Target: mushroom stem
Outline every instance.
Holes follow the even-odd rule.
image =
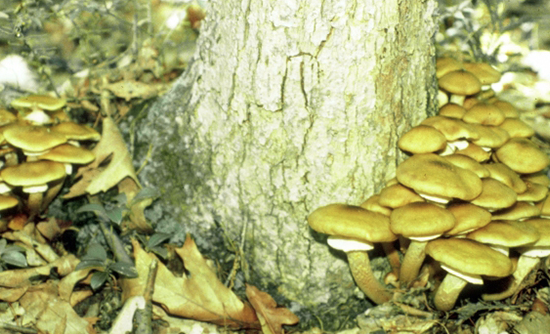
[[[388,259],[390,266],[391,266],[393,275],[397,278],[399,277],[400,267],[401,267],[401,263],[398,252],[397,251],[395,247],[393,242],[382,242],[382,247]]]
[[[426,255],[425,252],[426,241],[420,241],[412,240],[405,254],[403,261],[401,265],[399,278],[400,282],[403,287],[407,287],[410,283],[416,279],[419,273],[421,267]]]
[[[509,285],[504,291],[498,293],[488,294],[483,294],[482,298],[487,301],[502,300],[511,296],[519,289],[522,282],[529,274],[540,262],[540,258],[536,258],[527,256],[520,256],[517,265],[517,267],[512,276],[513,276],[512,282]]]
[[[41,211],[45,211],[48,207],[49,205],[58,194],[62,188],[65,180],[64,176],[62,179],[55,181],[55,183],[50,186],[46,192],[42,200],[41,205]]]
[[[41,206],[43,197],[43,193],[41,192],[36,192],[32,193],[29,193],[28,199],[27,202],[27,207],[29,211],[29,221],[33,218],[40,214],[41,210]]]
[[[371,269],[369,257],[366,251],[351,251],[346,253],[347,255],[350,268],[355,281],[357,285],[365,294],[369,298],[376,304],[382,304],[392,299],[392,294],[375,278]]]
[[[447,311],[451,310],[454,306],[460,294],[468,282],[461,278],[449,272],[445,277],[435,293],[434,302],[437,309],[441,311]]]

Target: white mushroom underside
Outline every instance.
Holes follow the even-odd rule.
[[[508,257],[509,255],[509,247],[498,245],[489,245],[489,247],[503,254]]]
[[[23,187],[22,190],[23,192],[28,193],[32,193],[45,192],[48,188],[48,186],[46,185],[38,185],[36,186],[31,186]]]
[[[333,236],[329,236],[327,240],[327,244],[332,248],[346,252],[357,251],[368,251],[374,248],[373,244],[369,242],[357,239],[341,237]]]
[[[523,256],[531,257],[535,258],[536,257],[545,257],[550,255],[550,247],[530,247],[525,249],[522,253]]]
[[[24,117],[24,119],[34,124],[39,125],[48,124],[52,123],[51,117],[48,115],[43,111],[39,109],[36,109]]]
[[[424,194],[422,193],[418,193],[418,195],[419,195],[428,201],[443,204],[447,204],[450,200],[449,198],[445,198],[431,195]]]
[[[410,240],[414,240],[416,241],[423,242],[431,240],[438,238],[442,234],[437,234],[435,235],[428,236],[422,237],[409,237]]]
[[[483,279],[478,275],[472,275],[460,272],[447,266],[443,264],[441,264],[441,268],[449,272],[458,277],[459,277],[472,284],[481,285],[483,284]]]
[[[7,184],[4,182],[0,182],[0,194],[4,194],[7,193],[11,191],[12,187]]]

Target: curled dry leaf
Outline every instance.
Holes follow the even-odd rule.
[[[83,195],[87,193],[93,195],[100,192],[104,192],[115,186],[122,180],[128,177],[140,185],[134,170],[131,157],[127,149],[126,145],[118,128],[114,122],[109,116],[103,119],[102,127],[103,127],[101,140],[92,150],[97,158],[90,164],[79,169],[76,178],[81,177],[81,179],[71,187],[70,191],[63,198],[71,198]],[[107,167],[103,167],[103,164],[108,161]]]
[[[147,84],[142,82],[131,80],[126,80],[113,83],[106,86],[107,89],[111,91],[116,97],[124,98],[127,102],[133,98],[141,98],[146,99],[154,96],[158,94],[158,89],[153,85]]]
[[[267,293],[261,291],[254,286],[246,284],[246,294],[248,299],[256,311],[262,328],[263,334],[283,334],[282,325],[294,325],[299,322],[299,318],[289,310],[283,307],[277,307],[277,304],[273,298]]]
[[[216,275],[207,264],[204,258],[189,235],[181,248],[175,250],[183,261],[185,267],[189,274],[178,277],[171,272],[159,261],[158,270],[154,288],[153,301],[160,304],[168,314],[212,323],[233,328],[260,328],[254,309],[249,304],[242,301],[228,288],[219,281]],[[125,279],[121,282],[124,292],[123,299],[138,295],[143,295],[146,276],[142,274],[138,279]],[[156,257],[152,254],[146,253],[141,247],[135,239],[133,243],[137,272],[147,272],[150,264]]]
[[[25,314],[18,320],[24,326],[32,324],[42,333],[78,334],[95,333],[95,331],[89,326],[89,322],[79,316],[68,302],[60,299],[58,295],[57,283],[51,281],[46,283],[29,288],[19,301],[21,306],[25,309]]]

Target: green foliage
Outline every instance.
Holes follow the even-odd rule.
[[[7,265],[18,267],[26,267],[28,266],[25,255],[25,249],[19,246],[15,245],[7,245],[7,240],[3,238],[0,241],[0,272],[6,269]]]
[[[152,252],[161,258],[165,260],[168,258],[168,250],[161,245],[169,239],[170,239],[171,235],[166,233],[155,233],[147,239],[144,237],[139,235],[137,236],[143,245],[146,251]]]
[[[92,290],[96,290],[103,286],[109,279],[113,273],[115,273],[128,278],[135,278],[139,276],[135,267],[129,263],[120,261],[116,262],[112,261],[103,247],[99,244],[93,244],[88,247],[87,252],[81,259],[81,262],[77,265],[76,270],[81,270],[91,268],[98,270],[92,275],[91,284]]]

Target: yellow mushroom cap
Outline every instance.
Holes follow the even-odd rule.
[[[517,247],[535,243],[539,238],[538,231],[531,225],[521,222],[513,220],[505,221],[493,221],[487,225],[470,233],[466,237],[469,239],[475,240],[481,243],[485,244],[508,247]]]
[[[510,259],[501,253],[492,249],[488,246],[482,244],[475,241],[462,238],[451,238],[449,239],[438,239],[429,241],[425,249],[427,254],[437,261],[459,272],[474,275],[481,275],[497,277],[504,277],[510,275],[513,270],[513,265]]]
[[[483,178],[490,176],[489,170],[483,165],[474,159],[466,155],[460,154],[453,154],[443,157],[448,161],[457,166],[471,171],[475,173],[478,177]]]
[[[458,119],[462,119],[462,118],[467,111],[464,107],[454,103],[448,103],[443,106],[440,109],[438,113],[439,116],[444,116],[450,118]]]
[[[448,141],[452,141],[460,139],[466,139],[471,140],[478,139],[479,135],[476,131],[471,125],[464,122],[460,120],[441,116],[434,116],[428,118],[421,122],[422,125],[430,126],[436,129],[442,133]]]
[[[512,206],[508,208],[494,212],[492,214],[492,219],[495,220],[525,220],[523,219],[538,217],[541,213],[541,209],[534,205],[530,203],[522,201],[518,201]]]
[[[440,78],[438,82],[439,83],[439,87],[450,93],[460,95],[472,95],[478,93],[481,89],[481,84],[477,77],[476,77],[471,73],[465,70],[457,70],[449,72]]]
[[[404,185],[415,190],[417,193],[448,198],[456,198],[466,200],[471,200],[477,197],[481,192],[482,188],[482,184],[480,179],[477,175],[470,171],[456,166],[444,158],[434,154],[418,154],[411,157],[400,164],[397,169],[396,175],[399,182]]]
[[[15,166],[9,166],[0,171],[0,175],[5,182],[13,186],[20,186],[27,187],[47,184],[48,183],[62,178],[66,175],[64,166],[62,163],[51,161],[35,161],[33,162],[25,162]]]
[[[390,226],[393,233],[409,238],[423,238],[441,235],[454,227],[456,223],[455,217],[447,210],[433,204],[432,203],[410,203],[401,207],[394,209],[390,216]]]
[[[436,77],[439,78],[452,71],[463,69],[463,67],[462,62],[459,61],[453,58],[447,57],[441,57],[436,59]]]
[[[55,111],[60,109],[65,106],[66,100],[45,95],[31,95],[12,100],[11,105],[15,108],[38,108],[49,111]]]
[[[463,65],[466,70],[470,72],[477,77],[482,85],[488,85],[500,81],[501,77],[501,73],[490,65],[486,63],[464,63]]]
[[[0,195],[0,211],[3,210],[5,210],[14,207],[19,203],[18,199],[12,196],[10,196]]]
[[[471,203],[487,209],[488,211],[502,209],[510,207],[516,203],[517,197],[517,193],[512,189],[501,182],[491,178],[487,178],[482,180],[483,186],[483,190],[480,195],[471,201]]]
[[[70,140],[91,140],[96,141],[100,140],[101,136],[97,131],[92,128],[88,126],[79,124],[72,122],[62,122],[52,127],[51,130],[52,133],[61,134]]]
[[[507,166],[501,163],[493,163],[491,164],[484,164],[485,168],[490,172],[490,177],[499,181],[503,183],[514,190],[518,194],[525,192],[527,189],[525,182],[521,179],[517,173],[512,170]]]
[[[47,128],[40,126],[11,126],[3,132],[6,141],[12,145],[28,152],[43,152],[51,148],[64,143],[68,140],[65,137],[59,134],[51,133]]]
[[[440,131],[430,126],[424,125],[420,125],[411,129],[402,136],[398,141],[398,145],[401,150],[415,154],[422,153],[429,153],[439,151],[445,149],[447,141],[444,135]]]
[[[456,223],[453,228],[445,233],[447,235],[459,235],[483,227],[491,222],[491,213],[484,209],[473,204],[465,202],[460,203],[454,203],[448,206],[447,210],[455,217]]]
[[[0,109],[0,126],[2,126],[17,121],[17,116],[7,110],[3,109]]]
[[[463,116],[462,120],[467,123],[472,123],[476,124],[489,125],[497,126],[503,123],[505,119],[504,113],[497,107],[493,105],[482,102],[479,102],[469,109]]]
[[[318,232],[335,236],[350,238],[371,242],[390,242],[396,240],[397,236],[391,232],[389,225],[389,218],[379,213],[373,212],[360,207],[342,204],[331,204],[317,209],[308,216],[308,222],[311,228]]]
[[[391,208],[395,208],[400,207],[413,202],[426,202],[422,197],[412,190],[400,184],[393,184],[395,185],[388,186],[381,190],[378,201],[380,205]]]
[[[93,152],[87,149],[68,144],[63,144],[55,147],[46,153],[38,157],[39,160],[47,160],[73,164],[87,164],[91,162],[96,158]]]
[[[547,155],[543,152],[530,140],[523,138],[511,138],[510,140],[496,151],[496,156],[500,162],[502,162],[513,170],[518,173],[526,174],[538,172],[547,167],[550,162],[550,160]]]
[[[497,106],[504,114],[506,118],[518,118],[519,114],[517,110],[511,103],[499,100],[494,102],[493,101],[493,105]]]
[[[521,120],[516,118],[506,118],[504,122],[498,126],[509,133],[510,137],[514,138],[518,137],[523,138],[529,138],[534,136],[535,132],[533,128]]]

